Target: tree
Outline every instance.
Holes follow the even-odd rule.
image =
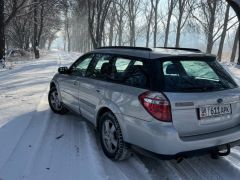
[[[118,43],[119,47],[120,46],[122,45],[123,37],[123,33],[124,25],[123,20],[124,22],[124,16],[126,15],[126,11],[125,11],[127,3],[127,1],[125,0],[116,0],[118,1],[114,1],[114,6],[116,11],[117,27]]]
[[[239,25],[236,31],[236,36],[235,34],[234,42],[232,50],[232,52],[230,60],[232,62],[234,62],[236,58],[237,48],[239,40],[239,34],[240,28],[239,30],[240,26],[240,25]]]
[[[239,0],[226,0],[234,10],[236,13],[238,17],[239,22],[240,20],[240,4]],[[238,34],[239,50],[238,65],[240,65],[240,31],[238,27],[238,33],[237,31]]]
[[[109,41],[108,45],[111,46],[113,45],[114,31],[115,22],[116,18],[116,10],[113,5],[110,9],[109,14],[107,18],[107,19],[109,23],[109,33],[108,40],[109,38],[108,43]]]
[[[172,14],[173,16],[173,11],[176,5],[177,1],[178,0],[169,0],[168,3],[168,11],[167,22],[166,26],[165,35],[164,47],[167,47],[168,46],[169,34],[171,22]]]
[[[14,0],[10,0],[5,3],[4,0],[0,0],[0,60],[5,58],[5,34],[4,32],[5,28],[9,23],[16,15],[19,11],[25,7],[25,4],[27,0],[18,0],[20,1]],[[5,10],[7,12],[5,16],[4,14]]]
[[[4,59],[5,57],[4,58],[5,52],[5,41],[4,26],[5,28],[4,21],[4,0],[0,0],[0,60]]]
[[[97,0],[99,1],[91,0],[87,0],[88,19],[89,32],[92,42],[94,48],[101,47],[103,38],[104,27],[109,8],[112,2],[112,0]]]
[[[145,15],[147,27],[146,30],[146,47],[149,47],[150,33],[152,21],[153,15],[153,9],[151,4],[150,9],[148,7],[146,2],[145,7]]]
[[[224,4],[223,1],[219,1],[212,0],[205,2],[202,1],[198,3],[200,8],[192,12],[192,16],[197,20],[199,26],[202,30],[204,35],[206,36],[207,44],[206,52],[208,53],[212,53],[213,47],[216,42],[216,41],[220,39],[222,35],[219,33],[223,31],[222,30],[224,26],[224,19],[221,17],[224,16],[222,9]],[[239,22],[234,22],[225,30],[224,31],[226,32],[236,25]],[[228,18],[227,22],[228,22],[235,19],[237,17],[235,16]]]
[[[215,16],[216,16],[216,12],[218,3],[216,0],[210,0],[209,2],[208,0],[206,4],[203,4],[202,2],[202,8],[205,15],[206,13],[207,22],[209,22],[208,25],[208,30],[206,30],[208,35],[207,36],[207,48],[206,52],[209,53],[213,52],[212,51],[213,45],[214,41],[213,43],[214,33],[214,27],[216,19]]]
[[[129,40],[130,46],[136,46],[136,18],[139,10],[140,0],[128,0],[128,12],[129,28]]]
[[[224,44],[227,31],[229,18],[230,6],[231,5],[227,4],[225,15],[223,27],[222,33],[219,45],[218,54],[219,60],[223,59],[222,58],[222,55]]]
[[[35,56],[36,60],[37,59],[40,57],[39,50],[38,32],[38,20],[37,15],[38,17],[38,12],[37,8],[38,0],[34,0],[33,13],[33,20],[34,26],[33,30],[34,28],[33,33],[34,33],[33,36],[33,49]]]
[[[176,36],[176,40],[175,47],[180,47],[181,32],[185,25],[194,7],[195,1],[191,0],[178,0],[178,4],[177,2],[178,8],[177,25]]]
[[[160,0],[151,0],[152,10],[153,8],[154,14],[154,25],[153,36],[154,34],[153,41],[153,45],[155,48],[157,44],[157,40],[158,26],[158,7]]]

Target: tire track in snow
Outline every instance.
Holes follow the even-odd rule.
[[[204,157],[195,157],[190,159],[185,159],[185,161],[189,163],[189,164],[194,167],[193,168],[200,172],[201,174],[202,179],[208,179],[217,180],[222,179],[218,172],[214,169],[209,167],[210,166],[206,166],[206,163],[201,160]]]
[[[100,166],[104,167],[105,177],[108,179],[128,179],[135,180],[142,179],[147,180],[152,178],[150,176],[144,167],[135,158],[131,158],[127,160],[118,162],[114,162],[105,157],[105,156],[102,151],[101,147],[99,147],[99,144],[96,140],[96,136],[94,130],[91,128],[89,126],[86,122],[85,124],[85,130],[87,130],[83,133],[88,136],[87,137],[86,136],[87,142],[92,142],[88,144],[89,148],[87,149],[91,149],[93,154],[94,153],[95,153],[95,157],[99,163],[98,166]],[[108,173],[112,170],[111,174]]]
[[[46,107],[46,102],[45,100],[47,95],[45,94],[44,94],[28,126],[24,132],[13,150],[8,159],[1,168],[0,170],[0,174],[1,178],[7,177],[7,179],[19,179],[23,177],[24,176],[23,172],[30,166],[33,159],[35,155],[38,150],[42,140],[43,136],[48,125],[48,121],[45,119],[49,119],[50,114],[49,113],[45,113]],[[12,170],[14,170],[14,173],[12,173]]]
[[[26,178],[30,180],[34,178],[39,180],[44,179],[48,180],[55,179],[66,179],[73,180],[77,178],[84,179],[104,179],[104,174],[102,170],[102,166],[98,166],[99,161],[95,160],[95,157],[87,143],[88,139],[85,134],[86,128],[83,121],[79,123],[82,125],[74,126],[73,125],[76,118],[71,116],[61,116],[53,114],[53,118],[49,120],[54,122],[52,126],[49,127],[45,136],[44,140],[46,143],[42,144],[41,150],[39,151],[38,158],[35,159],[34,166],[28,178]],[[79,151],[77,156],[75,149],[73,149],[77,146],[79,147]],[[60,135],[64,135],[59,139],[55,138]],[[72,133],[75,132],[76,134]],[[78,137],[80,138],[73,138]]]
[[[239,147],[237,147],[233,149],[232,148],[230,155],[229,155],[225,157],[223,158],[228,161],[235,167],[240,170],[240,153],[238,149],[236,149]]]
[[[95,139],[95,131],[84,121],[79,121],[77,117],[70,114],[70,115],[63,116],[53,115],[50,121],[54,121],[54,123],[50,123],[42,144],[41,148],[35,160],[33,169],[27,179],[50,179],[68,179],[73,180],[77,178],[92,179],[137,179],[151,179],[145,171],[141,164],[133,158],[127,161],[119,162],[113,162],[104,156]],[[57,141],[54,139],[61,134],[65,135]],[[49,170],[45,170],[48,166]]]
[[[180,179],[178,180],[182,179],[182,177],[176,169],[167,161],[157,159],[143,156],[144,155],[138,155],[142,163],[143,163],[150,173],[152,177],[152,179],[168,179],[173,180]]]
[[[199,177],[199,173],[195,171],[197,170],[193,169],[194,168],[185,162],[184,163],[184,159],[181,163],[178,163],[173,160],[172,160],[168,162],[169,164],[169,166],[171,166],[175,168],[184,180],[185,179],[192,179],[196,180],[197,179],[202,179]]]
[[[232,163],[226,160],[225,158],[221,157],[218,159],[213,159],[208,156],[210,155],[206,155],[199,158],[200,159],[198,160],[202,162],[202,165],[205,165],[205,167],[209,168],[220,177],[223,179],[239,179],[240,175],[240,174],[239,170],[235,167],[234,167]]]

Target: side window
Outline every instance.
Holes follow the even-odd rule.
[[[97,54],[95,57],[95,61],[94,62],[91,66],[89,70],[89,77],[95,78],[98,79],[107,79],[111,78],[113,72],[112,71],[112,65],[110,61],[112,57],[113,56],[101,54]]]
[[[140,60],[130,59],[120,58],[116,58],[115,65],[116,69],[116,73],[115,74],[114,79],[120,83],[135,87],[144,88],[148,87],[149,82],[148,75],[146,68],[144,67],[144,63]]]
[[[131,61],[132,60],[121,58],[117,58],[115,65],[116,67],[117,72],[124,72],[127,68],[129,65]]]
[[[94,56],[92,53],[91,55],[89,55],[85,57],[82,60],[82,58],[79,60],[72,66],[71,71],[72,74],[75,75],[85,76],[86,74],[86,72],[90,63]]]

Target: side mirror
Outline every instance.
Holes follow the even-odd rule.
[[[68,74],[69,72],[69,68],[67,67],[59,67],[58,70],[59,74]]]

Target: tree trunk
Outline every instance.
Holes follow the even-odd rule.
[[[168,45],[169,33],[170,29],[171,19],[173,11],[174,5],[174,1],[172,0],[170,1],[169,10],[167,21],[167,24],[165,34],[165,38],[164,47],[167,47]]]
[[[41,5],[40,18],[40,25],[38,35],[38,39],[37,37],[38,40],[39,45],[40,43],[43,30],[44,22],[44,4]]]
[[[109,46],[112,46],[113,44],[113,36],[114,32],[115,18],[115,14],[112,9],[110,20],[109,22],[110,22],[109,37]]]
[[[5,59],[5,41],[4,26],[4,0],[0,0],[0,60],[3,59]]]
[[[37,37],[38,39],[38,28],[37,13],[37,6],[38,0],[34,0],[34,10],[33,14],[34,18],[34,29],[33,44],[33,48],[35,56],[35,59],[39,59],[40,58],[39,49],[39,43]]]
[[[221,62],[222,58],[222,54],[225,40],[227,30],[229,18],[230,5],[228,3],[226,11],[225,16],[224,22],[223,29],[220,41],[218,52],[218,57]]]
[[[214,31],[215,19],[217,4],[217,1],[210,1],[212,2],[208,2],[210,10],[210,14],[209,27],[207,38],[207,47],[206,52],[208,53],[212,53],[213,46],[214,44],[214,39],[213,41],[214,35],[213,36]]]
[[[181,32],[182,20],[183,12],[180,12],[179,18],[177,24],[176,40],[176,42],[175,47],[178,48],[180,47],[180,40]]]
[[[157,45],[157,41],[158,27],[158,5],[160,1],[161,0],[155,0],[154,13],[154,37],[153,46],[156,47]]]
[[[118,37],[119,35],[118,41],[118,45],[121,46],[122,44],[122,36],[123,32],[122,23],[122,16],[121,19],[119,22]]]
[[[149,47],[150,33],[151,22],[152,22],[153,11],[152,8],[149,15],[149,19],[148,17],[147,22],[148,20],[147,25],[146,40],[146,47]]]
[[[129,29],[130,33],[129,31],[130,35],[129,33],[130,37],[130,46],[135,46],[135,21],[136,17],[135,16],[134,7],[135,5],[133,0],[129,0],[128,9],[129,7]]]
[[[67,42],[67,46],[68,48],[67,49],[69,53],[71,50],[71,42],[70,38],[69,25],[68,11],[67,7],[68,8],[67,6],[64,13],[65,17],[65,34],[67,35],[65,35]],[[66,46],[65,47],[66,49]]]
[[[231,62],[234,62],[236,58],[237,49],[239,38],[239,34],[240,28],[239,30],[240,27],[240,26],[239,26],[236,32],[234,43],[232,51],[231,57],[230,61],[231,59]]]
[[[72,51],[71,50],[71,42],[69,30],[69,26],[67,29],[67,33],[68,45],[68,52]]]

